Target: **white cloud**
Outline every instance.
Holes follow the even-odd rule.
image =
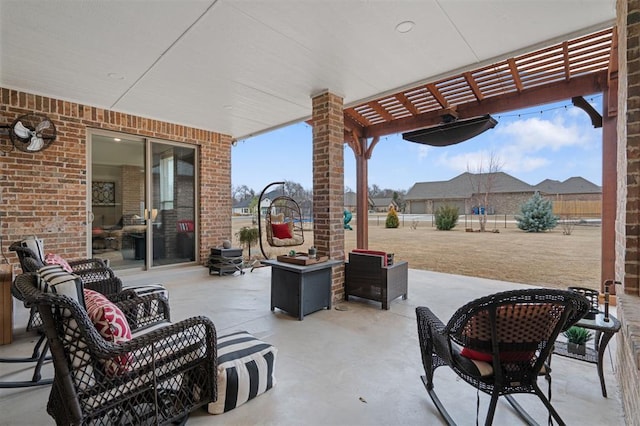
[[[505,143],[510,145],[515,149],[519,150],[526,153],[531,153],[546,150],[558,151],[563,148],[569,147],[584,148],[590,148],[596,135],[595,132],[588,133],[583,126],[580,126],[575,123],[566,123],[562,116],[556,115],[552,120],[548,120],[537,118],[531,118],[515,121],[496,127],[495,132],[496,136],[501,138]]]
[[[428,157],[431,150],[431,147],[424,145],[419,145],[418,148],[418,159],[421,160],[422,160]]]

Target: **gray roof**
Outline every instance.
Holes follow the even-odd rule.
[[[413,185],[404,198],[408,200],[435,199],[466,199],[471,197],[474,192],[474,186],[477,192],[478,180],[488,175],[492,175],[494,180],[492,184],[491,192],[498,193],[531,192],[535,191],[533,187],[525,182],[503,172],[499,172],[488,174],[477,174],[466,172],[447,181],[425,182],[420,182]]]
[[[251,198],[247,198],[247,199],[241,201],[234,204],[232,208],[234,209],[243,208],[248,208],[252,200]]]
[[[382,197],[378,198],[371,198],[371,201],[375,207],[387,207],[391,204],[397,205],[391,197]]]
[[[356,206],[357,202],[356,201],[356,193],[351,191],[347,192],[345,192],[344,197],[344,205],[347,206]]]
[[[598,193],[602,193],[602,188],[599,186],[581,177],[572,177],[562,182],[555,180],[547,179],[534,186],[534,189],[542,193],[549,194],[575,194]]]

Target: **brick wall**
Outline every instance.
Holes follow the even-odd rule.
[[[80,104],[35,95],[0,87],[0,124],[10,124],[20,115],[35,112],[47,115],[56,125],[58,135],[56,141],[46,150],[36,153],[27,153],[15,150],[0,154],[0,193],[2,222],[0,233],[6,243],[34,234],[44,238],[47,252],[56,252],[71,259],[88,256],[90,252],[87,242],[87,191],[91,189],[87,179],[87,141],[88,129],[101,129],[157,139],[180,142],[200,147],[199,166],[200,195],[199,200],[200,235],[199,248],[201,263],[206,261],[209,247],[217,245],[231,236],[231,166],[230,159],[231,137],[217,133],[135,116]],[[11,146],[8,137],[3,135],[0,140],[0,148],[6,152]],[[136,194],[135,213],[139,210],[139,194]],[[11,261],[17,263],[16,257],[10,252]],[[123,206],[128,202],[123,198]]]
[[[618,144],[617,167],[618,176],[617,193],[616,232],[615,242],[616,252],[615,261],[616,279],[623,282],[623,292],[617,292],[617,314],[622,323],[622,327],[617,337],[617,377],[620,385],[626,425],[640,425],[640,314],[638,310],[640,304],[639,275],[640,199],[640,0],[617,0],[618,48],[618,112],[617,135]]]
[[[326,255],[335,260],[344,260],[344,235],[343,220],[344,198],[344,154],[343,105],[342,98],[329,92],[323,92],[313,98],[313,206],[314,228],[314,243],[318,250],[319,254]],[[332,294],[333,300],[344,300],[344,265],[333,267],[332,282]]]

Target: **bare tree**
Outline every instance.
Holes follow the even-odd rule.
[[[236,202],[240,202],[255,197],[255,193],[254,190],[249,188],[245,185],[241,185],[232,187],[232,194],[233,198]]]
[[[480,231],[485,232],[488,219],[487,215],[490,206],[492,193],[495,188],[495,184],[497,175],[502,169],[503,163],[495,153],[491,152],[487,162],[482,158],[474,171],[471,171],[469,165],[467,168],[472,189],[472,200],[474,205],[478,207]]]

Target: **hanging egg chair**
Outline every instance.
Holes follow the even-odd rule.
[[[264,223],[266,235],[266,240],[271,247],[293,247],[303,245],[304,241],[303,224],[301,210],[298,204],[291,197],[284,195],[284,182],[273,182],[266,186],[261,193],[258,202],[258,224],[260,249],[265,259],[269,258],[264,249],[262,238],[262,220],[261,216],[264,214]],[[263,212],[262,205],[263,199],[269,188],[275,185],[282,185],[283,190],[283,194],[272,199],[269,205]]]

